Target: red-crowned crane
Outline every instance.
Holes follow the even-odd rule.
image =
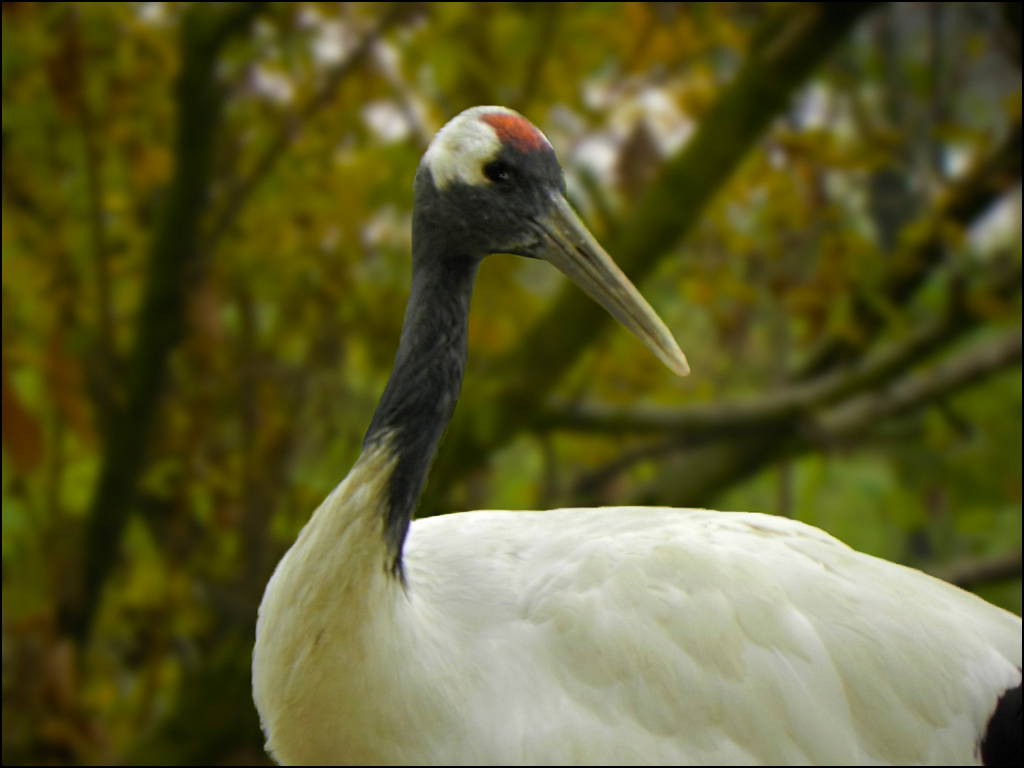
[[[467,320],[478,263],[490,253],[508,253],[548,260],[599,302],[679,375],[688,367],[670,332],[567,205],[562,172],[547,138],[522,116],[502,107],[477,107],[455,116],[433,139],[416,173],[411,290],[395,364],[354,467],[317,510],[279,564],[262,597],[253,662],[254,695],[270,753],[282,763],[577,764],[633,763],[706,764],[1021,763],[1021,619],[945,582],[855,551],[816,528],[775,516],[684,509],[623,507],[532,512],[478,511],[410,521],[460,392],[467,352]]]

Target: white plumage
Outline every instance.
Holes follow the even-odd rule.
[[[254,694],[271,754],[283,763],[525,764],[530,763],[793,764],[978,763],[979,747],[1000,697],[1021,684],[1021,619],[945,582],[854,551],[816,528],[770,515],[632,507],[521,512],[483,511],[413,521],[396,555],[388,543],[394,529],[395,486],[409,434],[375,416],[363,454],[348,476],[321,505],[276,570],[261,605],[253,664]],[[402,348],[422,343],[413,336],[425,308],[411,300]],[[385,394],[379,414],[391,398],[421,395],[422,382],[409,394]],[[414,297],[431,293],[414,279]],[[404,375],[401,351],[393,379]],[[435,336],[422,344],[436,354]]]
[[[413,522],[406,545],[406,588],[386,574],[379,557],[378,481],[386,475],[372,455],[323,503],[271,580],[261,611],[253,686],[274,757],[286,763],[524,764],[529,763],[792,764],[976,764],[977,743],[1001,693],[1021,683],[1021,620],[968,593],[916,571],[856,552],[814,527],[769,515],[636,507],[517,512],[488,511],[456,514]]]

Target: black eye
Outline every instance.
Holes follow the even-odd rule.
[[[489,163],[483,167],[483,174],[490,180],[498,184],[504,184],[510,182],[513,176],[512,168],[505,162],[498,160]]]

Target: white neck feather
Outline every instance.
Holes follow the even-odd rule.
[[[455,710],[436,694],[418,695],[435,687],[429,680],[438,670],[430,667],[432,639],[418,633],[412,606],[399,581],[388,570],[388,554],[383,535],[385,517],[381,505],[394,461],[386,445],[362,455],[347,477],[318,508],[276,570],[267,587],[260,610],[253,662],[254,695],[270,750],[281,763],[319,764],[346,753],[353,763],[374,763],[405,753],[412,762],[425,746],[420,742],[401,745],[401,733],[430,733],[432,729],[408,728],[411,722],[436,719],[437,733],[451,733],[459,727],[442,722]]]

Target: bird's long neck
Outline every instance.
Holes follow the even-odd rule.
[[[402,335],[393,370],[364,439],[364,451],[382,445],[394,456],[394,468],[388,483],[384,531],[393,573],[401,575],[401,552],[410,520],[417,505],[437,449],[453,414],[461,389],[467,353],[468,314],[478,263],[475,259],[415,253],[410,297],[407,305]]]
[[[418,733],[407,726],[420,718],[438,724],[439,734],[457,730],[459,721],[446,722],[449,713],[460,711],[435,680],[436,664],[421,661],[441,657],[436,643],[417,631],[402,567],[402,546],[431,464],[459,396],[465,364],[469,306],[476,270],[476,261],[440,257],[426,258],[421,247],[415,257],[411,290],[395,365],[365,437],[362,455],[348,475],[322,503],[275,571],[261,604],[253,662],[254,694],[270,747],[281,759],[319,765],[342,756],[353,763],[390,763],[396,753],[415,759]],[[435,649],[423,655],[424,642],[433,643]]]

